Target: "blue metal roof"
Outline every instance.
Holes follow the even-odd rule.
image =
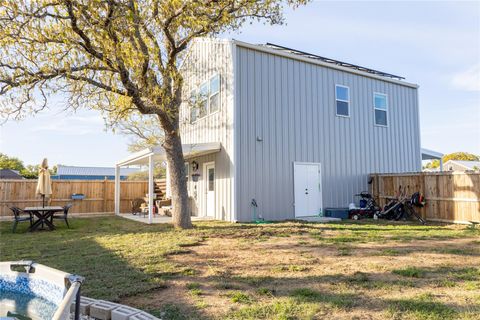
[[[58,165],[57,170],[57,175],[60,176],[66,175],[73,176],[115,176],[115,167],[84,167],[70,166]],[[141,168],[120,168],[120,176],[126,176],[132,173],[139,172]]]

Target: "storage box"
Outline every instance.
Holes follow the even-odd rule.
[[[349,218],[349,213],[348,215],[349,209],[350,208],[326,208],[325,211],[325,217],[330,217],[334,218],[347,219]]]

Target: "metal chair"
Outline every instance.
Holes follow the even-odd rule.
[[[50,222],[51,221],[53,224],[53,219],[60,219],[64,220],[68,228],[71,228],[69,227],[68,218],[68,212],[69,210],[73,205],[71,202],[63,207],[63,213],[59,213],[61,214],[57,216],[55,214],[51,216]]]
[[[24,222],[29,221],[30,223],[30,227],[32,226],[33,222],[33,218],[31,213],[28,213],[21,209],[17,207],[7,207],[11,210],[12,210],[14,217],[14,222],[12,230],[13,233],[15,233],[17,225],[20,222]],[[28,215],[28,216],[25,215],[29,214]]]

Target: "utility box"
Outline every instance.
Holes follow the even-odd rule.
[[[330,217],[334,218],[347,219],[349,218],[349,208],[326,208],[324,212],[325,212],[325,217]]]

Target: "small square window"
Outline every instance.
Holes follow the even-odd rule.
[[[349,115],[349,106],[350,102],[349,95],[349,87],[344,86],[340,85],[336,85],[335,87],[336,109],[336,115],[339,116],[344,116],[348,117]]]

